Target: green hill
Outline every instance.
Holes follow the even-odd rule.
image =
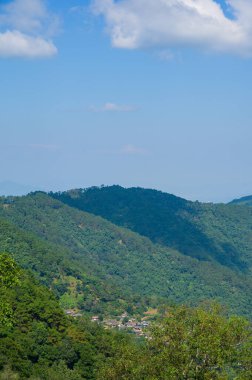
[[[170,302],[196,304],[205,299],[216,299],[230,308],[234,312],[250,315],[252,308],[251,300],[252,286],[248,268],[249,260],[245,261],[243,265],[240,264],[241,258],[237,257],[242,271],[234,270],[235,260],[231,261],[230,267],[222,264],[216,260],[200,260],[183,254],[171,248],[152,243],[149,239],[124,228],[119,227],[104,219],[68,206],[44,193],[35,193],[25,197],[2,198],[0,204],[0,216],[17,227],[22,235],[24,230],[44,244],[40,250],[35,247],[27,253],[27,258],[23,260],[23,265],[37,271],[36,267],[32,268],[36,255],[40,252],[39,260],[43,261],[42,256],[50,256],[43,272],[45,279],[50,278],[50,283],[64,294],[61,298],[62,305],[73,302],[81,309],[85,309],[90,300],[87,289],[94,287],[96,300],[96,312],[103,312],[106,304],[110,303],[111,307],[125,309],[130,302],[141,307],[141,299],[145,307],[149,306],[144,298],[152,299],[159,296]],[[5,242],[9,240],[9,247],[3,246],[4,250],[11,251],[18,238],[11,232]],[[16,248],[16,257],[20,256],[21,249]],[[67,289],[63,293],[67,281]],[[20,236],[20,245],[23,238]]]
[[[251,271],[252,263],[252,209],[236,207],[235,205],[213,204],[207,204],[189,201],[160,191],[137,188],[125,189],[119,186],[97,187],[73,190],[61,193],[50,193],[51,196],[71,206],[103,217],[116,224],[127,228],[149,238],[155,243],[174,248],[184,254],[205,261],[212,261],[243,272]]]
[[[101,310],[110,314],[114,310],[123,310],[134,303],[139,299],[136,295],[132,295],[125,292],[121,296],[121,288],[117,286],[113,279],[109,281],[105,280],[103,276],[97,277],[90,274],[79,254],[61,245],[58,245],[42,239],[33,233],[24,231],[6,220],[0,219],[0,252],[7,252],[12,255],[20,266],[25,269],[30,270],[40,282],[51,289],[60,300],[61,306],[65,308],[79,308],[87,312],[95,313]]]
[[[247,196],[237,199],[235,199],[229,203],[232,204],[241,205],[252,206],[252,196]]]

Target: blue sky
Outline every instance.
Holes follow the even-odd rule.
[[[252,193],[251,165],[252,117],[252,31],[252,4],[247,0],[234,0],[218,4],[212,0],[179,0],[162,1],[158,0],[91,1],[73,0],[17,0],[0,2],[0,117],[0,182],[11,181],[42,189],[55,190],[104,184],[116,184],[156,188],[190,199],[217,202]]]

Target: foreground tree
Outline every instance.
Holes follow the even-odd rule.
[[[149,338],[145,351],[137,347],[122,347],[117,356],[110,361],[103,369],[99,378],[114,380],[119,379],[138,380],[142,379],[155,380],[209,380],[220,379],[224,380],[235,379],[252,379],[252,353],[251,326],[245,319],[238,317],[227,318],[223,316],[219,307],[215,306],[207,309],[203,308],[192,309],[185,307],[172,308],[161,322],[151,329]]]

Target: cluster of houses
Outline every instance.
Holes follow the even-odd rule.
[[[143,318],[140,322],[133,318],[129,318],[126,312],[120,316],[113,319],[105,319],[102,321],[100,321],[99,316],[93,316],[91,319],[92,322],[101,323],[104,327],[105,329],[114,328],[121,330],[126,330],[135,334],[138,336],[141,336],[146,337],[146,334],[145,329],[149,326],[150,322],[144,319]]]
[[[67,315],[74,318],[82,317],[83,315],[82,313],[75,311],[77,310],[71,309],[67,309],[69,310],[65,310],[66,315]]]
[[[119,330],[125,330],[132,333],[136,334],[138,336],[147,337],[146,330],[146,328],[150,325],[150,321],[146,320],[146,317],[139,321],[134,318],[130,318],[126,312],[120,316],[116,317],[113,319],[104,319],[101,321],[99,316],[92,316],[91,321],[94,322],[98,323],[103,325],[105,329],[115,328]],[[73,309],[67,309],[69,310],[65,310],[66,315],[67,315],[73,318],[78,318],[83,316],[83,314]]]

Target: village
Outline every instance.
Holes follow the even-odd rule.
[[[146,328],[150,326],[150,321],[146,320],[146,317],[142,318],[140,322],[137,319],[129,317],[127,313],[126,312],[121,315],[112,319],[105,319],[101,321],[99,320],[99,316],[93,316],[91,319],[92,322],[94,322],[102,324],[106,330],[107,329],[114,328],[120,330],[125,330],[138,336],[147,337],[146,330]]]
[[[97,315],[91,317],[91,322],[100,324],[106,329],[113,329],[124,330],[130,333],[132,333],[140,337],[148,337],[146,330],[150,325],[150,319],[149,321],[145,315],[140,321],[135,318],[131,317],[125,311],[122,315],[114,317],[113,319],[109,318],[102,319]],[[65,310],[65,314],[73,318],[79,318],[83,316],[83,314],[73,309]]]

